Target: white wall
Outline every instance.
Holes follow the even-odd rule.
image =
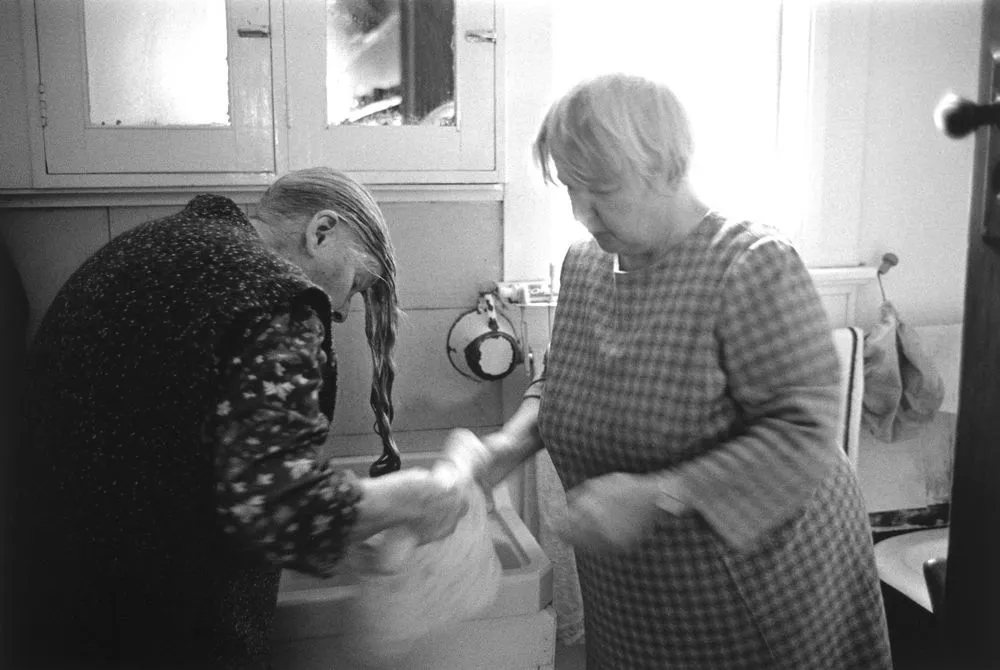
[[[959,141],[947,139],[933,127],[931,111],[947,90],[972,99],[977,99],[982,3],[977,0],[880,0],[867,5],[867,77],[855,87],[864,110],[857,237],[860,261],[877,266],[883,253],[890,251],[899,256],[899,265],[882,278],[885,292],[908,324],[915,326],[957,323],[962,321],[974,147],[972,136]],[[916,437],[887,445],[863,434],[859,457],[859,477],[870,510],[917,508],[949,500],[955,432],[955,414],[943,412]],[[875,283],[859,295],[859,324],[867,328],[875,321],[882,296]],[[948,393],[953,393],[959,377],[944,370]],[[941,359],[942,368],[955,368]]]
[[[961,141],[948,140],[933,127],[931,113],[938,100],[948,89],[971,99],[977,99],[982,3],[977,0],[910,0],[906,2],[882,1],[873,4],[870,29],[871,42],[869,75],[865,95],[867,114],[864,139],[865,152],[859,232],[861,261],[875,265],[885,251],[898,254],[901,263],[882,279],[886,293],[909,322],[918,325],[959,322],[962,318],[967,237],[971,197],[974,142],[971,136]],[[874,286],[861,306],[863,315],[873,315],[881,297]]]
[[[886,292],[907,319],[917,325],[955,322],[961,319],[973,152],[972,138],[956,142],[943,137],[932,124],[932,111],[945,90],[973,98],[977,97],[982,0],[816,0],[811,91],[813,133],[809,153],[815,162],[806,224],[813,229],[798,242],[801,253],[811,267],[877,265],[883,253],[892,251],[901,261],[883,281]],[[504,278],[511,280],[547,277],[546,249],[551,216],[547,199],[538,195],[540,179],[527,151],[551,94],[544,88],[551,75],[551,52],[543,37],[552,18],[551,1],[507,0],[508,171],[504,229]],[[875,284],[859,300],[859,325],[868,326],[874,320],[881,297]]]
[[[506,160],[505,175],[503,279],[508,280],[537,279],[547,277],[549,258],[547,227],[551,219],[550,202],[545,193],[546,186],[532,160],[531,143],[550,101],[552,81],[552,6],[550,0],[497,0],[504,3],[505,77]]]

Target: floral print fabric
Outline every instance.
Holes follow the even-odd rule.
[[[354,473],[338,470],[318,459],[316,449],[326,441],[330,421],[320,412],[319,397],[323,368],[329,363],[322,349],[324,327],[312,309],[302,306],[277,314],[244,354],[224,363],[224,394],[209,421],[209,436],[217,442],[216,471],[218,508],[224,531],[262,550],[268,560],[282,567],[320,576],[330,576],[343,555],[349,531],[356,519],[361,492]]]

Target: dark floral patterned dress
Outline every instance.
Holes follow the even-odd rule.
[[[320,411],[319,398],[323,367],[329,364],[321,346],[325,334],[321,321],[309,307],[298,307],[278,313],[245,353],[224,363],[224,395],[208,421],[209,435],[218,445],[216,460],[218,507],[225,531],[263,550],[270,561],[280,566],[320,576],[328,576],[343,555],[347,537],[356,517],[360,491],[353,472],[334,470],[330,464],[318,460],[316,450],[326,440],[330,420]]]

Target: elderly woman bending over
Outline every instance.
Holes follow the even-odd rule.
[[[3,667],[151,670],[261,670],[270,667],[269,642],[281,567],[328,577],[351,544],[388,528],[406,527],[424,543],[451,533],[467,504],[460,490],[417,469],[391,473],[400,464],[390,430],[397,314],[394,252],[382,212],[369,192],[344,174],[320,166],[285,174],[267,189],[250,219],[231,199],[201,194],[176,214],[142,224],[118,236],[92,255],[61,288],[35,337],[28,360],[27,423],[19,463],[13,537],[11,661]],[[384,452],[371,479],[338,470],[317,454],[331,430],[338,379],[332,328],[347,318],[352,298],[362,295],[373,369],[370,400]]]
[[[502,429],[479,440],[463,429],[452,434],[448,456],[488,488],[539,448],[546,448],[568,493],[569,513],[565,537],[575,546],[586,620],[588,668],[789,668],[891,668],[885,620],[865,506],[854,473],[835,443],[839,369],[828,321],[806,268],[788,241],[761,224],[727,218],[698,199],[687,180],[692,144],[688,121],[679,102],[667,87],[635,76],[608,75],[579,84],[550,108],[533,147],[546,181],[567,187],[575,216],[593,237],[570,248],[563,264],[560,297],[543,378],[530,387],[519,410]]]

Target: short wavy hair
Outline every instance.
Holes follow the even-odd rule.
[[[593,192],[609,192],[618,189],[626,180],[637,179],[674,186],[687,176],[693,149],[689,120],[683,106],[667,86],[643,77],[615,72],[581,81],[554,103],[547,112],[533,144],[533,153],[547,183],[577,187]]]

